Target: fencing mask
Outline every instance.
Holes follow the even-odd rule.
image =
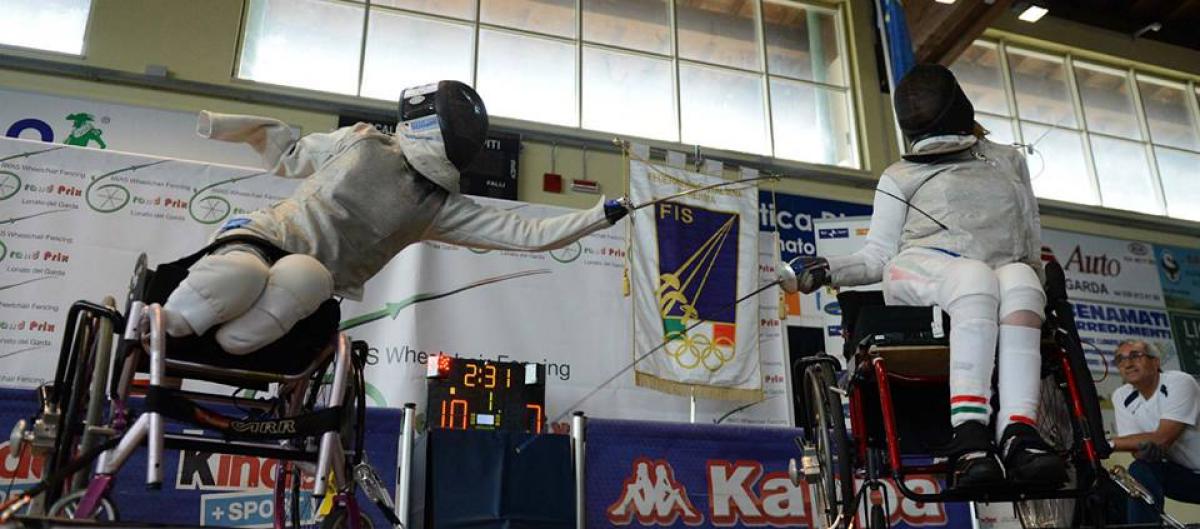
[[[895,110],[900,127],[908,140],[913,143],[932,136],[949,135],[971,135],[974,125],[974,111],[973,106],[962,90],[951,71],[942,65],[916,65],[905,75],[897,85],[894,96]]]
[[[395,132],[410,164],[421,174],[449,192],[459,192],[460,171],[466,168],[482,148],[488,129],[488,118],[484,103],[476,91],[466,84],[456,81],[442,81],[405,89],[401,95],[399,105],[399,122]]]

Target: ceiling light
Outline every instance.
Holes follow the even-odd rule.
[[[1029,5],[1018,17],[1020,20],[1032,23],[1039,20],[1049,12],[1046,8],[1034,5]]]
[[[947,4],[951,4],[955,3],[956,0],[934,0],[938,3]]]

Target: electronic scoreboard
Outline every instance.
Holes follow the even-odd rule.
[[[496,362],[474,359],[464,359],[441,354],[429,358],[427,365],[427,398],[426,425],[430,429],[494,430],[541,433],[545,419],[545,364],[510,362]]]

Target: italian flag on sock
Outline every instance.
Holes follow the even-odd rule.
[[[985,416],[990,415],[988,401],[985,397],[974,395],[956,395],[951,398],[951,416],[962,414],[977,414]]]

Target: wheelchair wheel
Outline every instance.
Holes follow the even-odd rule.
[[[338,507],[336,508],[327,516],[321,522],[320,529],[348,529],[349,525],[348,510],[344,507]],[[373,520],[360,510],[357,514],[359,517],[359,529],[374,529]]]
[[[79,490],[61,498],[48,508],[45,515],[51,518],[70,519],[77,519],[75,513],[87,490]],[[104,522],[114,522],[119,520],[119,513],[114,503],[108,497],[102,497],[99,501],[94,514],[89,520]]]
[[[1059,386],[1055,376],[1047,376],[1042,380],[1038,413],[1038,429],[1043,438],[1057,453],[1069,453],[1074,445],[1075,433],[1070,406],[1066,394],[1066,389]],[[1014,503],[1017,517],[1024,529],[1040,528],[1071,527],[1075,510],[1075,500],[1071,498],[1031,500]]]
[[[816,507],[825,513],[825,527],[833,527],[844,512],[843,522],[853,515],[847,512],[853,497],[853,481],[844,414],[840,395],[831,389],[835,384],[833,374],[825,365],[812,365],[805,370],[803,388],[807,403],[806,407],[808,429],[804,432],[806,453],[811,448],[815,453],[820,474],[816,489]]]

